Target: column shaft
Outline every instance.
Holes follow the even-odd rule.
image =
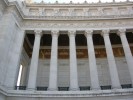
[[[77,65],[76,51],[75,42],[75,32],[74,31],[70,31],[69,34],[69,48],[70,52],[69,50],[70,54],[70,90],[74,90],[72,91],[77,90],[79,89],[78,82],[78,78]]]
[[[110,41],[109,34],[109,30],[103,30],[102,33],[104,40],[106,51],[107,57],[109,68],[111,78],[112,88],[121,88],[120,82],[117,69],[115,60],[114,55],[112,49],[112,47]]]
[[[29,73],[28,86],[26,87],[30,90],[35,90],[36,89],[36,85],[37,71],[38,66],[39,52],[40,45],[41,35],[41,31],[36,31],[35,38],[35,40],[33,50],[31,61]]]
[[[51,55],[50,68],[49,84],[49,90],[57,90],[58,86],[57,88],[57,66],[58,64],[57,63],[58,59],[57,61],[58,57],[58,33],[57,35],[58,31],[53,31],[52,34],[52,42]]]
[[[125,34],[125,30],[123,29],[121,30],[119,30],[118,33],[120,36],[122,44],[124,50],[125,56],[127,63],[130,75],[132,83],[133,86],[133,58],[129,45]]]
[[[97,68],[95,55],[93,43],[92,36],[92,31],[86,31],[87,42],[88,52],[89,63],[90,71],[91,84],[91,88],[95,90],[96,89],[100,89],[98,77],[98,73]]]

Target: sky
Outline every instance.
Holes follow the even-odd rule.
[[[82,3],[85,1],[85,0],[33,0],[33,2],[39,2],[43,1],[47,3],[51,2],[49,3],[55,3],[57,1],[60,3],[69,3],[71,1],[75,3],[79,3],[77,2]],[[98,2],[100,0],[86,0],[88,2]],[[101,0],[101,2],[112,2],[114,0]],[[125,0],[115,0],[116,2],[123,1],[127,1]],[[133,0],[129,0],[132,1],[133,1]]]

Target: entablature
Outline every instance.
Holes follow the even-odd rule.
[[[9,2],[8,5],[9,7],[14,6],[16,6],[16,10],[17,8],[19,12],[23,19],[42,20],[77,20],[92,20],[111,19],[132,18],[133,16],[133,5],[132,7],[133,2],[129,1],[127,2],[123,2],[115,3],[117,2],[105,3],[94,3],[88,4],[90,3],[76,4],[48,4],[42,3],[34,4],[36,3],[30,4],[25,4],[23,1],[21,5],[16,1],[13,2]]]
[[[88,29],[95,30],[107,29],[107,28],[111,29],[115,29],[124,28],[129,29],[131,28],[132,30],[133,21],[132,19],[128,20],[123,19],[119,20],[121,19],[115,20],[116,19],[112,20],[87,20],[73,21],[75,20],[68,21],[62,20],[64,21],[47,21],[49,20],[45,21],[41,20],[42,21],[36,20],[37,21],[29,20],[24,20],[22,24],[22,27],[29,30],[30,29],[39,29],[37,28],[44,30],[54,30],[52,29],[64,30],[62,31],[67,30],[73,29],[80,30],[84,30]]]
[[[100,16],[121,15],[127,15],[132,14],[132,10],[133,10],[132,6],[132,2],[128,3],[106,3],[90,4],[36,4],[26,5],[27,13],[26,15],[31,16],[57,16],[55,17],[60,16]]]

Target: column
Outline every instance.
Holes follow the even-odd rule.
[[[92,37],[93,31],[89,30],[88,29],[85,33],[87,40],[88,54],[89,61],[90,73],[91,84],[91,88],[94,90],[100,89],[98,77],[98,73],[97,68],[95,55],[93,42]]]
[[[70,52],[69,50],[70,56],[70,90],[74,91],[79,90],[78,82],[78,78],[77,65],[76,51],[75,40],[75,33],[77,32],[73,31],[69,31],[69,48]]]
[[[28,86],[26,87],[30,90],[35,90],[36,89],[36,85],[37,71],[38,65],[39,53],[40,43],[42,32],[41,30],[36,30],[35,33],[35,39],[34,43],[32,56],[31,61],[29,73]]]
[[[103,35],[106,50],[107,57],[109,68],[110,76],[111,78],[112,88],[121,88],[121,86],[119,78],[117,69],[115,60],[114,55],[113,53],[111,44],[109,36],[109,30],[103,30],[102,33],[102,37]]]
[[[58,63],[58,33],[60,32],[56,31],[52,31],[52,44],[51,53],[50,68],[49,82],[49,86],[48,90],[49,90],[53,91],[58,90],[57,81],[57,71],[58,67],[57,69]]]
[[[133,58],[129,45],[125,34],[126,30],[124,29],[120,29],[118,32],[118,34],[120,37],[124,51],[126,60],[128,67],[131,79],[132,83],[133,86]]]

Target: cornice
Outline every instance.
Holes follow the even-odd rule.
[[[20,6],[17,1],[11,2],[6,1],[8,0],[4,0],[9,7],[14,6],[15,6],[15,7],[17,10],[19,14],[20,16],[21,14],[22,19],[27,20],[42,20],[46,21],[44,20],[56,21],[54,20],[58,21],[71,20],[69,21],[73,20],[75,21],[79,20],[77,21],[83,20],[81,21],[86,20],[104,20],[119,19],[131,19],[133,18],[133,14],[127,15],[109,15],[93,16],[35,16],[25,15],[24,12]],[[108,6],[114,6],[133,5],[133,2],[122,2],[120,3],[106,3],[90,4],[34,4],[26,5],[26,7],[38,7],[42,6],[42,7],[46,6],[51,7],[49,6],[56,7],[64,6],[79,7],[88,7],[88,6],[90,7],[97,6],[95,7],[104,6],[110,7]]]
[[[24,20],[24,16],[25,16],[23,12],[23,11],[19,5],[17,1],[12,2],[8,3],[8,7],[15,6],[16,9],[19,13]]]
[[[129,15],[116,15],[102,16],[25,16],[25,18],[23,19],[28,20],[45,20],[49,21],[47,20],[53,21],[51,20],[56,21],[66,21],[64,20],[70,21],[68,20],[72,21],[70,20],[75,21],[85,21],[83,20],[91,21],[96,20],[94,21],[99,20],[110,20],[115,19],[113,20],[120,19],[133,19],[133,14]]]
[[[27,7],[48,7],[46,6],[51,7],[104,7],[117,6],[123,6],[132,5],[133,3],[132,1],[128,2],[117,2],[113,3],[115,2],[105,3],[74,3],[76,4],[72,3],[74,4],[64,3],[56,3],[58,4],[54,3],[38,3],[26,4]]]
[[[6,4],[7,6],[9,4],[8,0],[3,0]]]

